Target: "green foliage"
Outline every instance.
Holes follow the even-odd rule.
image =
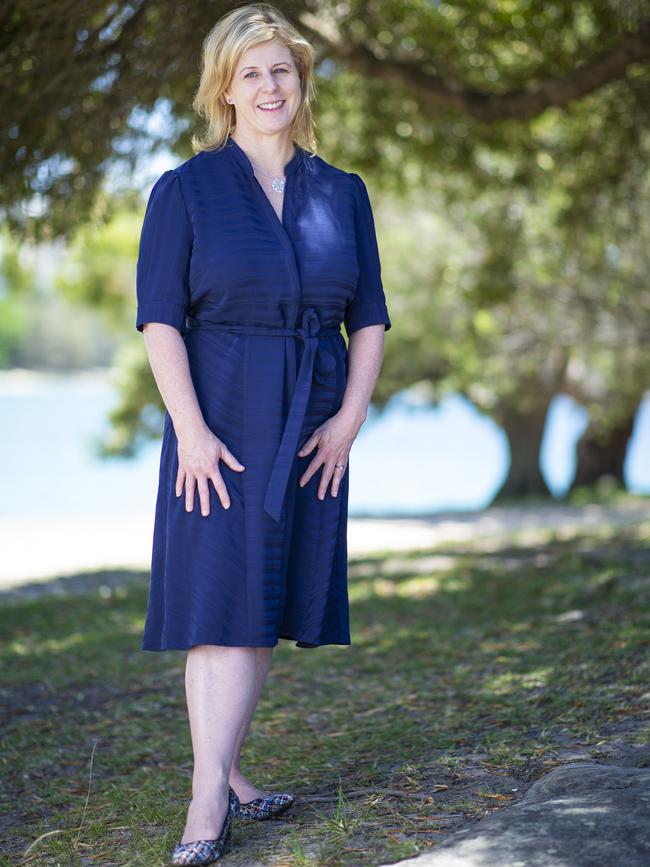
[[[99,449],[104,456],[130,456],[136,453],[142,443],[152,439],[156,439],[161,435],[165,408],[151,371],[147,357],[143,339],[133,329],[135,336],[121,346],[115,358],[114,383],[119,397],[116,404],[109,413],[110,433],[100,444]]]
[[[501,423],[528,413],[538,429],[551,396],[563,389],[587,406],[602,434],[633,411],[649,381],[647,354],[650,308],[646,279],[650,244],[648,178],[650,95],[650,24],[642,0],[525,0],[406,0],[351,0],[282,4],[282,9],[315,46],[318,100],[315,109],[321,151],[328,161],[365,175],[377,213],[389,303],[394,323],[376,399],[380,403],[405,386],[423,383],[433,398],[460,390]],[[73,238],[71,256],[57,284],[67,298],[99,306],[113,328],[132,331],[133,266],[139,221],[123,200],[112,201],[101,189],[107,164],[131,168],[137,159],[163,143],[185,158],[198,121],[191,109],[202,39],[229,3],[169,5],[158,0],[135,6],[86,0],[75,16],[52,15],[49,5],[23,0],[4,13],[0,68],[2,87],[0,164],[5,180],[0,195],[9,225],[17,235]],[[161,410],[140,344],[138,361],[128,360],[121,406],[115,410],[115,448],[128,450],[137,437],[157,428],[141,418],[148,405]],[[41,196],[42,217],[28,219],[20,203],[31,194]]]
[[[433,4],[424,0],[382,2],[325,0],[308,6],[295,1],[280,6],[314,45],[318,62],[319,101],[316,114],[331,157],[376,170],[379,176],[400,187],[407,179],[401,165],[417,176],[419,165],[434,171],[482,172],[479,155],[486,151],[519,156],[518,179],[525,183],[536,145],[530,122],[554,107],[563,111],[590,94],[605,90],[611,93],[610,109],[605,116],[613,154],[620,153],[620,138],[633,137],[649,104],[647,23],[641,2],[557,1],[469,0]],[[163,144],[189,156],[189,142],[198,122],[191,109],[202,39],[231,3],[170,4],[157,0],[136,6],[117,2],[108,9],[98,0],[84,0],[74,16],[58,15],[53,4],[22,0],[7,7],[0,18],[4,39],[0,49],[1,135],[0,162],[4,181],[0,196],[10,226],[17,232],[71,236],[73,229],[91,216],[108,162],[132,168],[138,156]],[[28,219],[18,204],[29,195],[42,195],[44,215]],[[169,123],[147,124],[147,112],[168,108]],[[592,151],[591,143],[578,130],[579,144]]]
[[[111,220],[102,224],[91,223],[81,227],[67,248],[65,260],[55,278],[55,285],[62,297],[72,302],[85,304],[101,310],[108,324],[116,330],[124,329],[132,316],[135,280],[135,266],[142,215],[139,208],[114,210]]]
[[[6,298],[0,298],[0,368],[7,365],[15,348],[19,346],[28,328],[28,319],[25,311],[20,303],[14,299]]]
[[[8,364],[16,347],[19,346],[28,329],[28,317],[24,298],[34,289],[35,277],[33,268],[21,262],[19,248],[4,230],[0,237],[0,368]]]

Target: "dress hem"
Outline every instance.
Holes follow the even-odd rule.
[[[333,645],[348,646],[352,644],[351,640],[329,640],[323,641],[318,644],[304,642],[294,636],[290,636],[285,634],[280,634],[277,638],[296,642],[296,646],[302,649],[312,649],[327,645]],[[140,651],[161,652],[171,650],[188,650],[195,646],[202,644],[218,644],[214,641],[197,641],[190,643],[181,643],[156,647],[141,645]],[[218,646],[260,647],[274,647],[278,645],[279,640],[272,644],[254,644],[238,642],[235,644],[220,642]]]

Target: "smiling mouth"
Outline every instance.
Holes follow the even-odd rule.
[[[257,106],[258,109],[265,111],[276,111],[280,109],[284,104],[285,100],[275,100],[277,101],[264,103]]]

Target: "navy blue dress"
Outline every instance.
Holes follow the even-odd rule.
[[[192,512],[185,510],[185,493],[176,498],[177,440],[169,412],[165,414],[156,505],[150,583],[142,650],[188,649],[195,645],[275,646],[282,637],[306,648],[327,644],[350,644],[347,572],[348,464],[335,498],[329,484],[324,501],[317,498],[321,467],[302,489],[298,482],[318,450],[299,458],[296,453],[318,426],[340,409],[347,380],[347,345],[339,327],[344,324],[347,335],[370,324],[391,327],[380,272],[380,262],[370,201],[362,178],[337,168],[298,146],[284,171],[286,180],[281,221],[257,179],[245,151],[230,136],[221,151],[201,152],[159,177],[151,192],[144,217],[137,266],[137,329],[147,322],[162,322],[179,329],[186,346],[192,379],[206,424],[246,468],[238,473],[220,460],[219,468],[230,496],[231,508],[225,509],[210,481],[210,516],[202,516],[197,491]]]

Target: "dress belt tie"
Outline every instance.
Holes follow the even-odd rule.
[[[302,314],[300,327],[294,329],[243,324],[219,323],[188,316],[188,325],[183,333],[198,328],[229,331],[238,333],[278,337],[295,336],[303,341],[304,347],[287,419],[265,494],[264,509],[275,521],[279,522],[289,476],[297,450],[300,432],[302,428],[310,394],[315,361],[320,338],[340,333],[340,326],[321,328],[317,312],[314,308],[306,308]]]

